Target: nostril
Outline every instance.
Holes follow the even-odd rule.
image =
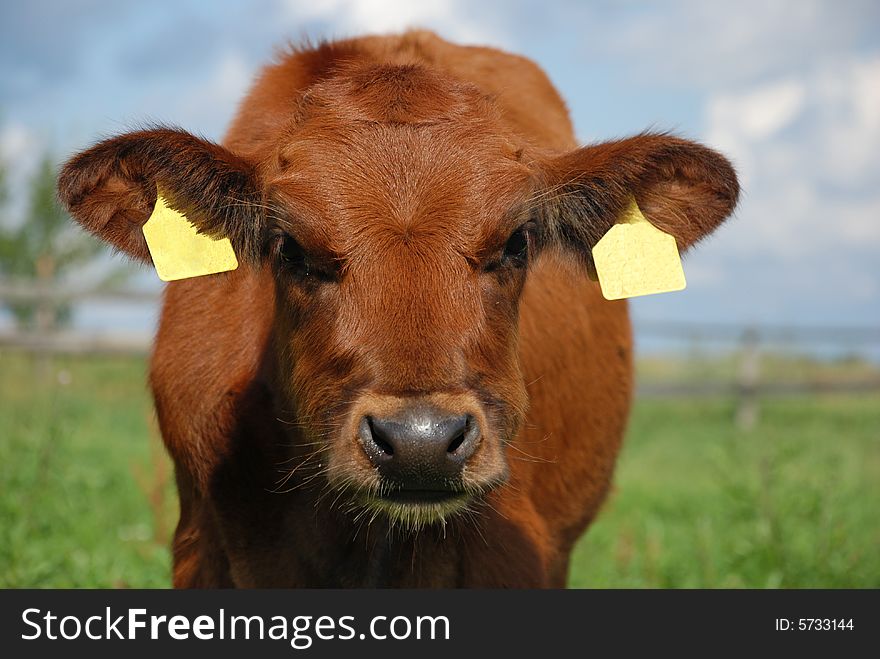
[[[394,450],[391,444],[381,437],[381,433],[377,432],[372,417],[366,417],[365,419],[373,442],[385,455],[390,456],[394,455]]]
[[[463,418],[463,423],[458,431],[453,437],[447,448],[447,453],[458,458],[467,458],[472,451],[474,443],[475,437],[478,433],[475,419],[470,414]]]
[[[465,431],[462,431],[458,436],[454,438],[447,449],[447,453],[454,453],[463,443],[465,439]]]

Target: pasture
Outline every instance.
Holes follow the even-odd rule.
[[[701,399],[647,399],[637,401],[612,493],[604,509],[575,551],[570,578],[571,587],[720,587],[725,588],[880,587],[880,394],[820,395],[762,399],[760,423],[753,431],[739,431],[732,422],[734,402],[724,397]],[[0,581],[2,587],[168,587],[170,579],[169,537],[176,519],[173,473],[161,446],[146,387],[144,360],[132,358],[59,358],[41,373],[30,357],[2,353],[0,361]]]

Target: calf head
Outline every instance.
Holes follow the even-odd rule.
[[[305,457],[323,465],[323,484],[347,493],[352,502],[413,527],[443,520],[507,478],[505,449],[524,420],[527,398],[518,360],[517,330],[519,301],[531,264],[546,250],[555,250],[590,268],[592,247],[605,233],[633,195],[650,221],[675,237],[683,250],[713,230],[732,211],[739,193],[735,174],[725,158],[695,143],[662,134],[648,134],[559,153],[540,149],[506,127],[495,104],[477,89],[415,66],[372,66],[342,71],[303,92],[288,121],[256,139],[247,152],[235,153],[187,133],[165,128],[135,132],[104,141],[67,162],[59,181],[60,196],[79,223],[115,247],[142,261],[151,260],[141,230],[155,202],[157,187],[203,234],[230,239],[244,267],[257,269],[274,279],[276,310],[269,358],[284,411],[293,413],[291,428]]]

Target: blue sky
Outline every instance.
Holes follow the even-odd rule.
[[[309,0],[131,2],[103,1],[3,3],[0,15],[0,152],[17,191],[43,150],[50,149],[60,159],[98,139],[149,122],[168,122],[218,140],[253,76],[278,47],[307,35],[317,38],[396,30],[408,26],[428,27],[455,41],[496,45],[529,56],[543,66],[569,103],[580,141],[587,142],[627,135],[647,128],[668,129],[705,142],[730,156],[740,171],[745,193],[735,218],[685,259],[687,291],[635,300],[633,307],[638,320],[841,325],[880,324],[880,2],[815,2],[803,0],[724,3],[687,1],[657,3],[428,0]]]

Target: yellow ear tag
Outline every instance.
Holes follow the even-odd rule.
[[[165,282],[234,270],[238,267],[238,261],[228,238],[217,239],[198,233],[194,225],[189,222],[185,216],[168,206],[164,198],[159,194],[152,214],[142,229],[159,278]]]
[[[606,299],[611,300],[682,290],[686,283],[675,238],[652,225],[643,215],[633,197],[618,221],[592,249],[592,253],[602,293]]]

